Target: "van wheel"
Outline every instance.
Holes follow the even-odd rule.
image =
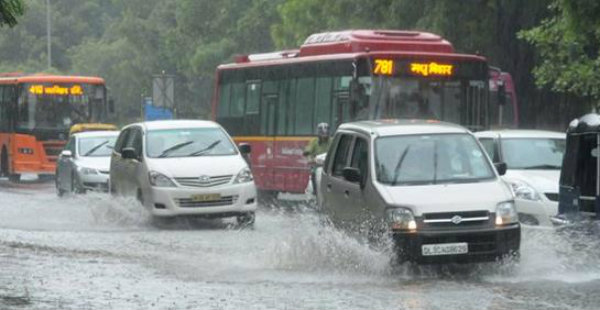
[[[236,218],[238,226],[245,227],[249,227],[254,225],[255,221],[255,212],[247,212],[247,213],[237,216],[237,218]]]

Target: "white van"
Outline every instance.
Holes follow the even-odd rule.
[[[488,261],[507,256],[518,254],[520,243],[520,227],[511,189],[499,176],[505,172],[506,166],[498,163],[496,169],[475,137],[466,129],[457,125],[434,121],[406,120],[390,120],[386,121],[366,121],[344,124],[339,127],[326,157],[320,183],[321,209],[335,225],[353,230],[377,234],[383,230],[391,235],[395,243],[399,259],[427,263]]]
[[[242,154],[250,153],[250,145],[241,145],[239,150],[231,138],[221,126],[211,121],[196,121],[174,120],[172,121],[155,121],[132,124],[123,128],[117,140],[111,157],[110,174],[110,191],[115,194],[135,196],[154,216],[163,217],[182,216],[237,217],[238,223],[248,225],[253,224],[255,211],[257,207],[256,190],[252,174]]]

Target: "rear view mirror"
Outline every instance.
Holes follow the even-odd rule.
[[[497,162],[499,163],[494,163],[495,168],[499,175],[501,176],[505,174],[507,170],[507,164],[503,162]]]
[[[121,154],[122,158],[127,159],[132,159],[139,160],[139,159],[136,152],[134,148],[129,147],[123,149]]]
[[[72,152],[69,150],[63,150],[60,155],[63,157],[68,158],[72,157]]]
[[[244,155],[250,154],[251,152],[251,145],[246,143],[242,143],[238,145],[239,151]]]
[[[343,177],[348,181],[353,183],[357,183],[361,181],[361,174],[359,169],[351,167],[345,167],[342,172]]]

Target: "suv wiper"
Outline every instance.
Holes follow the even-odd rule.
[[[93,147],[82,156],[88,156],[92,154],[100,148],[105,145],[110,141],[108,140],[101,142]]]
[[[533,166],[523,167],[521,169],[529,170],[542,169],[561,169],[561,166],[554,165],[548,164],[543,164],[541,165],[537,165]]]
[[[220,140],[216,140],[218,141],[215,141],[205,148],[201,150],[199,150],[188,155],[191,156],[200,156],[204,154],[212,149],[222,141]]]
[[[193,143],[195,143],[195,141],[185,141],[187,142],[183,142],[170,147],[162,151],[162,153],[157,157],[162,158],[167,157],[167,155],[174,151],[184,147]]]

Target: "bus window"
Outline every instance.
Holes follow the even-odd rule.
[[[288,114],[289,107],[293,107],[294,103],[295,96],[296,90],[296,78],[290,78],[292,79],[285,80],[281,82],[280,89],[279,104],[277,108],[278,112],[277,120],[277,130],[276,128],[277,135],[293,134],[292,125],[294,124],[290,124],[290,118]]]
[[[259,123],[260,121],[259,114],[260,96],[261,92],[260,88],[261,86],[260,82],[248,82],[246,88],[246,108],[244,122],[244,132],[247,134],[257,134],[259,130]]]
[[[316,80],[316,96],[315,103],[314,116],[315,124],[325,122],[331,125],[331,106],[332,82],[332,77],[317,77]],[[314,131],[313,134],[317,134]]]
[[[461,105],[461,100],[460,81],[454,81],[452,82],[445,82],[443,89],[443,107],[442,120],[449,122],[456,123],[460,123],[461,119],[460,107]]]
[[[230,113],[230,117],[242,117],[244,113],[245,97],[245,83],[238,82],[232,85]]]
[[[295,135],[308,135],[312,133],[315,126],[313,122],[313,113],[315,94],[315,82],[314,78],[299,78],[297,84],[298,89],[294,105],[295,113]]]
[[[219,96],[218,110],[217,114],[219,118],[228,117],[230,113],[229,114],[230,100],[230,96],[231,84],[229,83],[225,83],[221,85]]]
[[[6,89],[10,86],[0,86],[0,131],[2,131],[6,130],[6,124],[7,122],[5,112],[7,104],[4,102],[8,101],[4,98],[5,89]]]

